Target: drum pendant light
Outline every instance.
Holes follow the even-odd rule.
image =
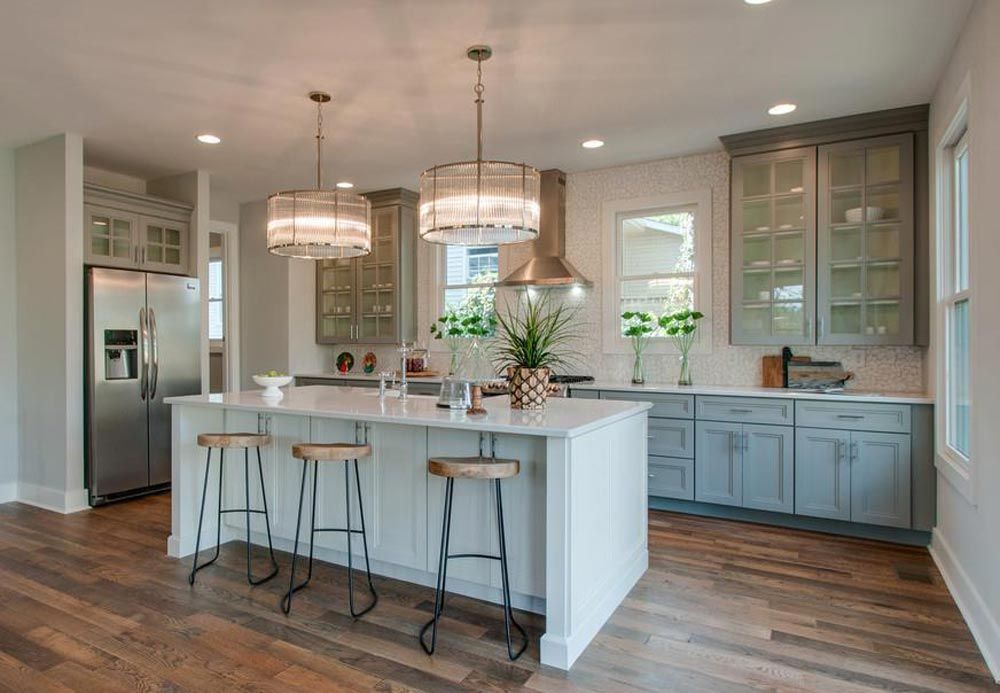
[[[322,157],[323,129],[322,106],[332,99],[326,92],[313,91],[309,95],[310,100],[317,104],[317,136],[316,189],[282,191],[271,195],[267,199],[267,247],[270,252],[278,255],[307,259],[325,259],[348,258],[369,254],[371,248],[371,204],[365,197],[349,191],[336,189],[324,190],[322,186]]]
[[[477,63],[477,82],[475,86],[477,116],[477,158],[473,161],[465,161],[433,166],[420,175],[419,235],[426,241],[443,244],[473,246],[509,244],[534,240],[539,234],[539,213],[540,173],[534,167],[521,163],[483,159],[483,102],[482,63],[492,56],[492,48],[478,44],[467,49],[467,57]]]

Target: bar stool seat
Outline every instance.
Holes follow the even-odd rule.
[[[329,461],[347,461],[370,456],[372,452],[371,445],[365,444],[331,443],[327,444],[311,443],[297,443],[292,446],[292,456],[297,459],[304,460]]]
[[[378,595],[374,587],[371,573],[359,471],[359,458],[371,457],[372,447],[368,443],[297,443],[292,445],[292,456],[303,461],[298,509],[288,592],[282,597],[281,608],[286,615],[290,613],[293,595],[308,585],[312,577],[315,533],[332,532],[347,534],[348,586],[349,608],[352,618],[359,618],[373,609],[378,601]],[[346,527],[316,527],[316,514],[319,462],[344,462],[344,474]],[[307,576],[300,584],[294,583],[307,473],[311,462],[312,464],[312,484],[310,526],[310,541]],[[365,558],[367,583],[371,596],[371,601],[368,606],[360,610],[355,607],[352,538],[353,534],[361,534]],[[361,529],[352,528],[350,468],[352,460],[353,464]]]
[[[519,473],[520,463],[518,459],[504,459],[492,457],[475,456],[471,457],[433,457],[428,459],[427,466],[429,473],[446,479],[438,575],[436,585],[433,617],[422,627],[419,636],[420,645],[428,655],[433,655],[436,644],[437,626],[444,608],[447,568],[449,559],[472,558],[499,561],[501,565],[502,590],[506,646],[510,660],[516,660],[526,650],[529,640],[525,630],[514,618],[511,600],[501,487],[501,480],[513,477]],[[484,479],[492,482],[495,491],[499,555],[476,553],[449,553],[455,479]],[[518,649],[514,649],[511,634],[512,627],[518,631],[523,642]],[[430,643],[426,642],[427,630],[431,630]]]
[[[243,433],[202,433],[197,436],[198,445],[207,449],[207,457],[200,508],[195,550],[192,563],[192,569],[189,575],[189,584],[194,585],[196,573],[216,561],[220,554],[222,515],[232,513],[243,513],[246,517],[246,571],[248,583],[253,586],[261,584],[273,578],[278,572],[279,568],[274,554],[270,530],[265,487],[263,476],[260,448],[271,444],[271,436],[266,434],[241,432]],[[219,449],[218,503],[217,512],[217,536],[214,556],[209,560],[199,565],[198,560],[207,492],[212,460],[212,449]],[[244,453],[244,475],[245,507],[225,509],[222,508],[223,485],[224,453],[226,449],[242,449]],[[271,572],[260,578],[253,577],[251,556],[252,546],[250,539],[251,524],[250,519],[253,514],[264,515],[269,555],[272,567]],[[258,472],[263,509],[251,509],[249,485],[249,448],[256,448]]]
[[[271,436],[266,434],[250,433],[202,433],[197,436],[197,446],[217,449],[222,448],[227,449],[231,448],[242,449],[253,447],[259,448],[270,444]]]
[[[503,459],[484,457],[433,457],[428,459],[428,470],[431,474],[446,478],[462,478],[496,480],[508,478],[515,476],[519,473],[520,461],[515,459]]]

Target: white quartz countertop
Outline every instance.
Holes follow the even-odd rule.
[[[846,389],[840,392],[826,393],[804,390],[742,386],[699,385],[683,386],[667,383],[648,383],[641,385],[623,384],[619,382],[597,381],[592,383],[570,384],[570,390],[596,390],[626,392],[632,393],[708,395],[783,398],[859,402],[875,402],[899,404],[933,404],[934,400],[932,396],[922,393],[883,392]]]
[[[330,387],[314,385],[286,388],[284,398],[276,401],[261,397],[261,390],[185,396],[165,398],[166,404],[255,411],[264,413],[324,417],[350,420],[462,429],[552,437],[574,437],[642,413],[650,408],[650,403],[558,398],[550,398],[544,410],[534,411],[511,410],[507,397],[485,398],[484,403],[487,415],[471,417],[462,410],[449,410],[436,407],[437,398],[433,396],[410,395],[404,403],[392,395],[380,400],[375,389],[359,387]]]

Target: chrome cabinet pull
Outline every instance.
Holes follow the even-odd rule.
[[[739,408],[731,408],[729,411],[734,414],[748,414],[753,412],[753,409]]]
[[[845,441],[837,441],[837,452],[838,460],[844,460],[846,456],[846,445]]]
[[[851,461],[856,462],[859,456],[859,444],[856,442],[852,442],[850,448],[851,446]]]
[[[746,432],[742,434],[743,438],[743,452],[749,452],[750,440],[750,434]]]
[[[865,418],[864,415],[837,414],[837,419],[852,420],[861,420]]]

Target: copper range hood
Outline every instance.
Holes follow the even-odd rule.
[[[502,280],[498,285],[509,287],[530,287],[549,288],[587,286],[592,285],[565,257],[565,219],[566,177],[563,171],[556,169],[541,171],[539,236],[532,244],[532,257]]]

